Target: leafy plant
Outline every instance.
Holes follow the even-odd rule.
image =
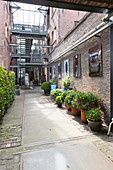
[[[100,97],[95,94],[91,92],[87,92],[87,93],[79,91],[77,92],[76,101],[77,105],[80,110],[88,110],[92,108],[97,108],[99,105],[100,101]]]
[[[50,81],[52,85],[56,85],[57,84],[56,80],[56,76],[54,76],[51,81]]]
[[[97,108],[93,108],[89,110],[86,112],[86,115],[87,119],[93,122],[97,122],[101,120],[102,114],[101,110]]]
[[[67,78],[64,78],[62,83],[63,83],[64,88],[69,88],[70,84],[70,77],[65,77]]]
[[[51,93],[51,95],[60,96],[62,93],[62,89],[55,89],[57,90],[52,90]]]
[[[41,89],[46,90],[50,90],[51,88],[51,82],[43,82],[41,86]]]
[[[71,103],[73,99],[76,94],[76,92],[72,90],[70,91],[72,92],[68,92],[67,96],[65,98],[64,102],[67,104],[71,104]]]
[[[6,71],[1,65],[0,68],[0,117],[2,117],[5,113],[6,109],[10,106],[14,99],[15,95],[15,76],[14,72],[10,71]]]
[[[18,85],[16,85],[16,89],[19,89],[21,87]]]
[[[76,96],[77,92],[76,93],[71,102],[73,108],[74,108],[78,109]]]
[[[57,96],[56,98],[56,102],[59,104],[63,103],[62,102],[61,96]]]
[[[95,108],[99,107],[100,105],[101,97],[98,96],[98,95],[91,92],[87,92],[87,96],[89,105],[88,109]]]
[[[63,92],[62,92],[61,96],[63,103],[64,101],[66,96],[70,93],[75,92],[72,90],[67,90]]]

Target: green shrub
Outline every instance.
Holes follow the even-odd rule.
[[[16,85],[16,89],[19,89],[21,87],[18,85]]]
[[[65,98],[64,102],[68,104],[72,104],[71,103],[73,99],[76,94],[76,92],[72,90],[68,92]]]
[[[41,89],[46,90],[50,90],[51,88],[51,82],[43,82],[41,86]]]
[[[59,104],[63,103],[62,102],[61,96],[57,96],[56,98],[56,102]]]
[[[71,90],[67,90],[63,92],[62,92],[61,96],[63,103],[64,101],[66,96],[70,93],[74,92],[76,91]]]
[[[91,109],[86,112],[86,116],[88,120],[95,122],[97,122],[101,120],[102,114],[101,110],[97,108],[93,108]]]
[[[4,114],[6,109],[10,106],[14,99],[15,95],[15,76],[14,72],[10,71],[6,71],[1,65],[0,68],[0,116],[1,118]]]
[[[50,81],[52,85],[56,85],[57,84],[56,80],[56,76],[54,76],[51,81]]]
[[[88,106],[89,106],[87,94],[85,92],[77,91],[76,98],[76,102],[78,109],[83,110],[88,110]]]
[[[65,77],[67,78],[64,78],[62,83],[63,83],[64,88],[69,88],[70,84],[70,77]]]
[[[77,94],[76,98],[77,96],[76,101],[77,105],[80,110],[88,110],[92,108],[97,108],[100,104],[100,100],[101,98],[95,94],[91,92],[87,92],[87,93],[79,91],[78,90]]]
[[[52,90],[51,93],[51,95],[60,96],[61,96],[62,92],[62,89],[55,89],[57,90]]]

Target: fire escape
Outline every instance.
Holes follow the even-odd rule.
[[[30,86],[30,83],[35,83],[33,84],[40,85],[46,79],[45,76],[44,69],[46,66],[48,59],[48,57],[46,53],[46,48],[51,48],[45,45],[45,41],[48,36],[48,32],[46,30],[46,26],[44,23],[43,26],[22,24],[14,24],[10,31],[12,37],[16,37],[16,43],[9,44],[10,48],[16,48],[15,52],[11,53],[11,64],[9,67],[16,71],[17,79],[17,83],[19,83],[22,87],[22,85],[26,85],[25,80],[26,79],[25,77],[28,73],[29,79],[29,84],[28,82],[27,86]],[[23,78],[24,76],[24,80],[23,82]]]

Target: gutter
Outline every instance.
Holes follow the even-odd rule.
[[[101,32],[112,25],[113,24],[113,20],[108,23],[107,21],[103,22],[97,26],[97,27],[93,29],[85,35],[82,37],[72,45],[68,48],[65,50],[59,55],[54,59],[49,62],[48,61],[48,65],[56,61],[66,54],[72,50],[86,41],[90,39],[97,34]]]

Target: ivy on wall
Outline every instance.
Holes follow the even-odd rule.
[[[8,109],[6,108],[9,108],[13,101],[15,96],[15,73],[11,71],[6,71],[1,65],[0,68],[0,118],[4,115],[6,110]]]

